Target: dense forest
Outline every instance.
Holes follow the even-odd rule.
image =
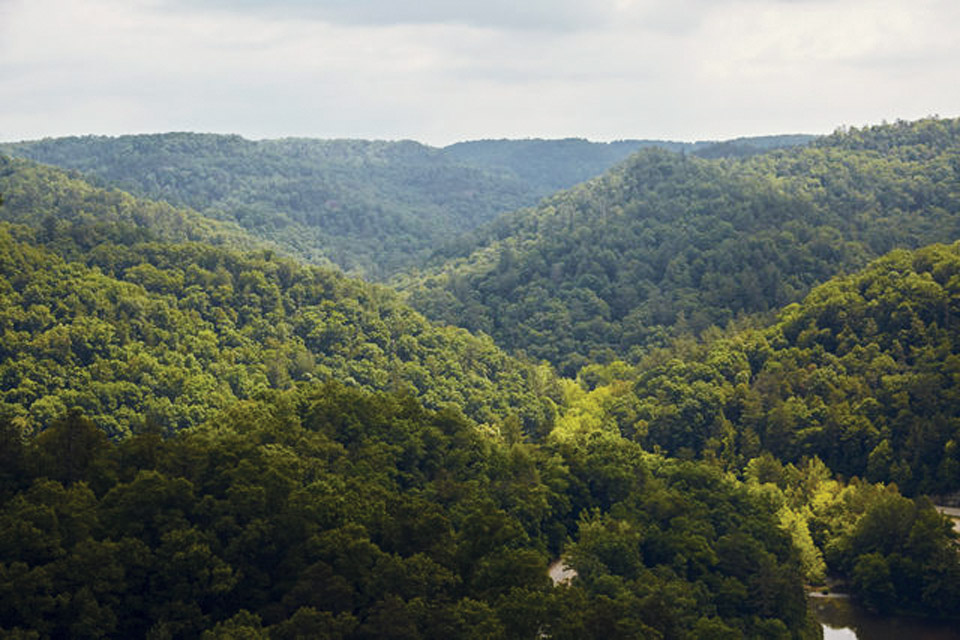
[[[838,273],[855,269],[896,247],[912,248],[960,237],[960,120],[933,119],[862,130],[841,131],[810,145],[737,159],[706,160],[656,149],[641,152],[603,177],[548,199],[541,206],[502,217],[448,254],[428,273],[405,280],[410,302],[430,317],[492,335],[500,346],[550,361],[568,376],[587,363],[623,358],[635,360],[648,345],[661,344],[666,336],[724,325],[739,316],[774,310],[803,297],[813,286]]]
[[[0,623],[6,637],[401,638],[534,638],[736,637],[791,638],[817,637],[806,615],[799,557],[761,495],[702,463],[674,463],[646,454],[630,443],[598,438],[556,448],[490,439],[454,413],[425,411],[410,397],[375,395],[334,385],[304,392],[289,391],[237,405],[200,427],[165,440],[150,431],[112,444],[90,421],[71,413],[28,445],[5,447],[0,524]],[[553,586],[546,574],[547,561],[568,534],[580,538],[570,554],[583,577],[570,585]],[[8,425],[1,431],[6,442],[18,442]]]
[[[929,120],[842,131],[822,139],[786,136],[642,150],[603,176],[455,238],[425,237],[415,250],[382,238],[400,268],[433,251],[432,267],[397,277],[404,294],[296,260],[282,234],[264,233],[273,212],[247,225],[225,201],[251,208],[299,192],[279,176],[296,164],[284,153],[296,148],[315,165],[296,189],[338,187],[374,226],[386,173],[443,191],[454,165],[467,186],[506,176],[525,190],[565,180],[624,149],[575,141],[484,141],[435,150],[412,143],[265,141],[187,134],[56,140],[21,145],[81,161],[83,174],[0,156],[0,636],[15,638],[526,638],[820,638],[805,590],[841,587],[872,611],[953,618],[960,609],[958,536],[926,495],[960,492],[960,336],[960,183],[960,120]],[[172,174],[168,203],[131,195],[97,174],[125,157],[129,188]],[[316,258],[358,239],[333,226],[330,245],[301,234]],[[560,560],[574,576],[552,581],[547,566]],[[294,210],[276,229],[301,229]],[[430,322],[405,300],[444,321]],[[437,173],[419,175],[426,157]]]
[[[96,187],[78,174],[20,159],[0,156],[0,192],[3,196],[3,204],[0,208],[0,220],[32,227],[40,232],[40,239],[49,244],[56,243],[58,251],[76,257],[104,242],[129,244],[136,241],[159,240],[171,242],[197,242],[241,249],[249,249],[266,245],[264,241],[256,239],[234,224],[208,218],[189,208],[178,208],[165,203],[137,197],[116,189]]]
[[[377,279],[418,260],[446,238],[493,219],[497,214],[534,203],[551,189],[520,179],[516,174],[496,165],[481,168],[465,164],[439,150],[412,142],[334,141],[295,139],[252,141],[236,136],[181,134],[141,136],[66,138],[4,146],[2,151],[94,175],[103,186],[111,185],[202,212],[207,216],[232,221],[258,236],[276,242],[293,255],[315,263],[330,264]],[[629,147],[610,156],[581,179],[594,176],[630,154]],[[579,178],[560,186],[573,186]]]
[[[407,391],[433,407],[453,405],[479,422],[494,424],[510,415],[520,419],[531,433],[549,428],[556,408],[550,397],[553,377],[547,368],[523,364],[505,355],[487,338],[477,338],[460,329],[432,326],[384,288],[345,278],[335,272],[274,257],[268,252],[243,254],[199,244],[136,243],[131,245],[102,244],[84,254],[82,261],[66,261],[48,249],[29,244],[33,231],[22,227],[0,228],[0,325],[3,329],[0,404],[6,415],[23,420],[30,431],[42,429],[69,408],[78,407],[111,435],[122,435],[152,425],[170,432],[200,424],[218,409],[265,390],[331,379],[372,389]]]
[[[601,174],[640,148],[653,146],[681,150],[740,154],[805,142],[809,136],[777,136],[736,140],[731,148],[719,143],[676,143],[657,141],[622,141],[608,144],[577,140],[476,141],[438,149],[413,142],[291,139],[252,141],[237,136],[173,133],[156,135],[109,137],[89,136],[0,145],[0,152],[79,171],[102,186],[119,187],[140,195],[191,208],[212,219],[232,221],[258,238],[276,243],[288,254],[314,263],[331,264],[369,279],[383,279],[407,267],[421,264],[437,247],[505,212],[534,204],[544,196]]]
[[[585,369],[580,382],[596,396],[583,404],[597,414],[591,420],[607,421],[648,448],[686,457],[699,456],[722,460],[734,467],[766,450],[785,462],[820,457],[836,473],[896,484],[909,493],[946,494],[960,490],[960,397],[957,386],[960,361],[960,245],[935,245],[913,252],[897,250],[852,275],[837,278],[814,289],[802,303],[788,306],[771,327],[722,334],[699,344],[686,340],[647,356],[635,369],[623,364]],[[572,413],[565,417],[567,429],[577,429]]]

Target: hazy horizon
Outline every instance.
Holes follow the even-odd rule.
[[[743,138],[758,138],[800,135],[820,136],[828,135],[834,131],[819,133],[797,132],[787,132],[705,139],[627,138],[600,140],[576,135],[552,138],[536,137],[494,137],[463,139],[437,145],[407,137],[385,138],[362,138],[303,136],[296,135],[273,137],[252,137],[236,132],[170,130],[166,131],[135,132],[111,134],[89,133],[68,134],[61,136],[46,136],[35,138],[0,140],[0,144],[15,144],[41,141],[45,139],[80,138],[114,138],[145,136],[159,136],[179,134],[225,136],[238,136],[245,140],[253,142],[265,141],[292,140],[299,139],[303,140],[332,141],[345,140],[371,142],[411,142],[434,148],[440,149],[464,143],[510,141],[508,142],[539,141],[550,142],[572,140],[582,140],[590,143],[609,144],[636,142],[658,142],[688,144],[707,144],[733,141]],[[867,125],[882,123],[863,123]]]
[[[5,86],[0,108],[0,141],[16,141],[75,135],[148,134],[175,131],[235,133],[250,139],[283,138],[415,140],[435,147],[479,139],[714,140],[796,133],[827,134],[839,128],[957,113],[960,87],[954,80],[960,47],[951,30],[960,18],[960,5],[948,0],[616,0],[538,0],[519,5],[503,0],[426,1],[411,5],[383,0],[242,0],[0,0],[0,70]]]

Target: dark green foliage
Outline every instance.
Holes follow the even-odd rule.
[[[556,638],[687,637],[708,629],[731,636],[768,637],[766,629],[784,629],[784,638],[810,638],[798,567],[792,548],[768,511],[744,487],[699,463],[669,464],[616,439],[586,440],[556,448],[490,438],[455,413],[427,411],[409,396],[373,394],[331,383],[317,389],[269,393],[270,398],[237,404],[207,424],[163,441],[150,433],[94,446],[94,463],[49,467],[46,455],[63,449],[64,433],[85,432],[90,424],[75,414],[27,446],[18,490],[0,502],[0,629],[6,635],[37,633],[36,637],[329,638],[531,638],[544,633]],[[546,573],[548,555],[557,553],[548,533],[556,528],[580,539],[571,554],[582,577],[569,586],[553,587]],[[617,491],[590,481],[600,471],[630,484]]]
[[[684,451],[721,456],[734,465],[744,462],[763,448],[786,462],[817,455],[839,474],[895,483],[909,493],[946,493],[960,489],[960,402],[956,382],[959,343],[960,247],[936,245],[913,252],[896,251],[854,275],[835,279],[815,289],[802,304],[788,306],[770,330],[742,332],[666,361],[648,360],[634,387],[635,410],[618,418],[621,428],[649,447],[658,446],[674,454]]]
[[[801,298],[815,285],[840,272],[853,270],[896,247],[916,247],[938,241],[953,241],[960,233],[960,206],[956,197],[960,176],[960,120],[931,120],[837,134],[809,147],[772,152],[740,160],[705,160],[659,150],[643,151],[603,177],[546,200],[540,207],[502,217],[426,277],[407,282],[410,302],[431,317],[491,334],[502,347],[549,360],[569,376],[589,362],[635,357],[668,335],[702,331],[712,325],[723,326],[741,315],[770,311]]]
[[[883,612],[902,610],[937,615],[954,614],[960,606],[960,559],[957,552],[957,536],[949,519],[939,514],[928,500],[909,500],[892,492],[878,493],[870,502],[855,525],[833,540],[827,547],[827,560],[838,570],[850,576],[853,590],[870,609]]]
[[[895,486],[874,485],[854,479],[846,488],[830,479],[821,462],[813,461],[798,469],[787,464],[780,482],[785,494],[785,506],[806,518],[813,542],[821,548],[829,571],[847,579],[852,591],[868,608],[885,613],[898,612],[953,618],[960,606],[960,555],[957,551],[959,541],[950,519],[940,514],[927,498],[909,499],[900,495]]]
[[[22,431],[39,431],[72,407],[80,407],[99,426],[114,436],[156,428],[169,432],[200,424],[221,408],[268,390],[332,379],[367,388],[403,390],[421,398],[429,407],[455,406],[477,421],[494,424],[513,414],[530,434],[548,431],[555,411],[552,374],[546,369],[528,366],[508,357],[487,339],[478,339],[459,329],[433,327],[387,290],[347,279],[329,270],[304,267],[264,252],[247,255],[201,245],[134,244],[130,246],[103,244],[81,255],[86,263],[71,262],[12,237],[11,232],[29,240],[30,232],[18,227],[0,231],[0,410]]]
[[[571,467],[573,500],[581,508],[577,540],[570,552],[571,562],[580,574],[575,584],[590,595],[582,615],[594,637],[634,637],[638,632],[653,637],[695,637],[709,629],[723,637],[768,637],[766,629],[777,628],[781,637],[810,637],[816,627],[808,622],[797,554],[786,533],[778,529],[770,511],[743,486],[703,463],[667,461],[645,454],[616,437],[594,433],[563,445]],[[577,488],[587,490],[578,496]]]

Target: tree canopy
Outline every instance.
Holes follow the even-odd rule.
[[[128,245],[104,243],[82,254],[82,260],[66,260],[49,249],[32,243],[38,233],[23,227],[0,228],[0,326],[3,336],[0,364],[0,408],[7,417],[24,421],[28,430],[41,430],[69,408],[82,407],[88,417],[113,436],[154,426],[169,432],[197,425],[236,400],[256,397],[261,391],[334,380],[371,389],[404,391],[420,398],[430,407],[454,406],[477,421],[493,425],[514,415],[531,434],[548,430],[555,412],[552,371],[509,358],[487,338],[477,338],[460,329],[431,325],[387,289],[343,277],[334,271],[300,265],[267,252],[244,253],[198,244],[135,243]]]
[[[492,335],[502,347],[548,360],[570,377],[585,364],[623,358],[635,361],[650,345],[662,344],[665,337],[725,325],[740,316],[774,311],[803,297],[814,286],[841,272],[850,272],[896,247],[914,248],[960,236],[957,193],[960,167],[960,120],[933,119],[837,133],[810,145],[737,159],[707,160],[657,149],[643,151],[600,178],[547,199],[539,207],[504,216],[440,258],[432,270],[403,282],[410,302],[428,316]]]

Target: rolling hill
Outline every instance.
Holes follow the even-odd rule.
[[[407,278],[409,298],[454,321],[476,324],[514,349],[555,361],[578,379],[559,379],[550,366],[509,355],[489,337],[431,323],[389,289],[283,256],[282,233],[271,246],[256,225],[242,227],[211,203],[202,212],[88,184],[83,175],[0,157],[0,481],[0,636],[19,638],[533,638],[818,638],[803,586],[839,576],[866,607],[951,617],[960,605],[960,560],[952,527],[920,493],[960,487],[959,421],[960,244],[889,250],[957,234],[958,121],[930,120],[839,132],[804,149],[768,152],[783,140],[735,141],[713,155],[645,149],[602,177],[468,235],[436,255],[436,272]],[[222,146],[222,161],[245,162],[242,138],[171,136],[143,141],[147,153],[165,145]],[[243,193],[233,174],[203,173],[196,162],[178,178]],[[422,148],[363,143],[348,158],[425,153]],[[577,572],[570,583],[551,583],[547,563],[559,559]],[[522,152],[538,143],[501,145],[534,175]]]
[[[237,136],[183,133],[112,137],[91,136],[53,139],[0,145],[0,152],[80,172],[100,186],[120,187],[137,195],[197,210],[207,217],[234,222],[258,238],[275,243],[288,254],[313,263],[336,266],[375,281],[424,262],[432,252],[463,233],[494,219],[499,214],[536,203],[544,196],[602,173],[640,148],[655,145],[678,149],[710,149],[711,143],[690,144],[652,141],[623,141],[609,144],[577,140],[480,141],[435,148],[409,141],[287,139],[252,141]],[[760,145],[801,143],[806,138],[756,139]]]
[[[738,317],[773,311],[802,297],[815,285],[839,273],[852,271],[896,247],[912,248],[960,237],[960,120],[929,120],[842,131],[806,146],[736,158],[704,159],[657,149],[642,151],[601,177],[546,199],[541,205],[504,216],[435,258],[432,268],[401,283],[413,305],[432,318],[490,334],[504,348],[549,361],[571,376],[586,363],[634,357],[671,335],[725,325]]]

